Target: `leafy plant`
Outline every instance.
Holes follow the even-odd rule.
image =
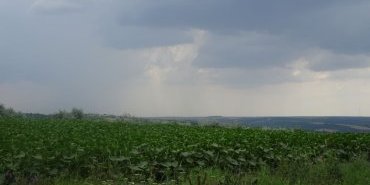
[[[332,163],[348,161],[369,151],[370,143],[370,133],[322,133],[282,130],[242,129],[236,128],[210,127],[198,127],[175,124],[156,124],[136,119],[116,122],[67,119],[22,119],[14,117],[0,118],[0,173],[2,174],[11,169],[15,174],[33,177],[53,177],[65,174],[71,174],[81,177],[94,176],[108,178],[122,175],[128,177],[127,181],[151,181],[160,182],[171,179],[179,180],[182,176],[197,168],[216,168],[237,174],[256,171],[266,166],[277,170],[285,164],[313,164],[332,160]],[[288,172],[299,176],[304,168],[298,168]],[[337,166],[333,165],[331,175],[340,177],[341,173],[335,170]],[[228,179],[228,183],[232,183],[236,179]],[[192,179],[193,185],[196,180]],[[303,165],[295,165],[299,167]]]

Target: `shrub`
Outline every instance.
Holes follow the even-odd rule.
[[[7,108],[2,104],[0,104],[0,117],[12,117],[17,115],[17,114],[14,110],[13,108]]]
[[[56,112],[54,115],[55,118],[60,119],[67,119],[69,117],[69,113],[67,111],[63,110],[59,110],[57,114]]]
[[[84,116],[83,110],[81,109],[73,108],[71,112],[73,118],[76,119],[82,119]]]
[[[0,117],[4,115],[5,114],[5,110],[6,110],[4,105],[0,104]]]

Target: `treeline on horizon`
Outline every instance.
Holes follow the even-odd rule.
[[[8,107],[3,104],[0,103],[0,118],[22,117],[25,118],[43,118],[64,119],[89,119],[110,118],[114,119],[121,118],[125,118],[125,119],[129,118],[133,119],[135,117],[129,113],[125,113],[119,116],[103,114],[91,113],[86,113],[82,110],[84,109],[77,108],[73,108],[69,111],[65,110],[59,110],[58,112],[50,114],[34,113],[26,113],[19,111],[14,110],[12,107]]]
[[[231,127],[255,128],[272,129],[278,129],[299,130],[321,132],[365,132],[370,133],[370,117],[350,117],[342,116],[332,117],[328,116],[310,117],[224,117],[220,116],[200,117],[136,117],[130,114],[126,113],[119,115],[92,113],[87,113],[83,110],[78,108],[72,108],[69,110],[60,110],[54,113],[49,114],[35,113],[26,113],[17,111],[10,107],[7,107],[0,103],[0,119],[14,118],[15,119],[39,119],[72,120],[103,121],[115,122],[126,121],[133,121],[136,123],[149,123],[172,124],[179,124],[197,126]]]

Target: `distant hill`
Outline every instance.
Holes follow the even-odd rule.
[[[261,127],[291,129],[300,129],[312,131],[337,132],[370,132],[370,117],[231,117],[213,116],[208,117],[169,117],[151,118],[149,119],[162,120],[167,120],[182,121],[191,123],[204,124],[211,124],[234,125],[250,127]]]

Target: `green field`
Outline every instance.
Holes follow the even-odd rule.
[[[10,173],[15,176],[16,184],[26,183],[33,180],[35,184],[126,184],[130,183],[147,184],[155,183],[180,184],[306,184],[334,183],[341,184],[352,183],[346,181],[356,181],[358,185],[370,183],[370,165],[367,161],[370,149],[370,134],[305,132],[297,130],[271,130],[236,128],[227,128],[215,126],[189,126],[177,124],[156,124],[140,119],[128,121],[112,122],[95,120],[0,118],[0,174]],[[7,184],[9,180],[5,176],[0,178],[0,183]]]

